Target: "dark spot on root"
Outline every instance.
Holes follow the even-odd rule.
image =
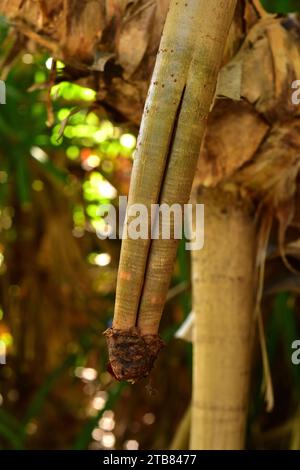
[[[138,328],[132,328],[129,330],[119,330],[111,328],[103,332],[107,340],[109,356],[109,362],[108,371],[119,381],[123,380],[135,382],[149,375],[159,352],[164,345],[159,335],[147,335],[141,336]]]

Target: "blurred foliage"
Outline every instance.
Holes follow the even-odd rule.
[[[105,240],[101,235],[106,228],[104,219],[99,215],[101,206],[111,202],[118,212],[118,195],[127,195],[137,130],[126,123],[117,121],[103,110],[94,91],[63,80],[64,63],[55,64],[49,56],[35,49],[33,43],[19,51],[10,63],[7,58],[14,45],[14,36],[10,35],[5,21],[1,19],[0,30],[2,45],[0,57],[6,77],[7,105],[0,106],[0,340],[7,345],[7,364],[0,367],[0,448],[75,448],[147,448],[168,447],[177,425],[190,399],[191,377],[191,347],[171,338],[189,311],[191,294],[185,292],[169,302],[166,308],[169,314],[163,321],[162,334],[167,342],[172,341],[174,351],[171,360],[167,351],[162,354],[150,385],[145,382],[132,387],[114,382],[106,370],[106,345],[102,332],[111,324],[120,244],[120,240]],[[189,282],[186,253],[182,251],[174,275],[174,283]],[[168,397],[168,408],[163,405]]]
[[[300,1],[298,0],[262,0],[263,5],[268,11],[276,13],[282,13],[299,12],[300,10]]]

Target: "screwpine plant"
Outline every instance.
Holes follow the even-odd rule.
[[[122,122],[124,118],[135,125],[141,123],[131,178],[129,205],[142,204],[150,210],[151,204],[184,205],[191,196],[193,203],[205,203],[205,241],[203,249],[192,253],[193,327],[193,394],[191,406],[186,412],[173,444],[177,449],[189,440],[192,449],[240,449],[244,447],[247,419],[249,429],[257,417],[250,445],[267,446],[275,438],[257,426],[258,409],[265,407],[270,411],[274,405],[271,373],[268,358],[274,361],[278,337],[285,345],[286,361],[291,364],[290,349],[297,336],[295,297],[300,293],[296,271],[299,255],[299,130],[299,108],[291,98],[295,89],[291,86],[300,78],[299,24],[297,15],[282,16],[296,8],[298,2],[178,0],[107,2],[85,2],[79,12],[76,2],[50,2],[46,9],[41,6],[42,2],[11,2],[3,0],[0,11],[12,20],[21,36],[47,49],[55,59],[63,59],[66,65],[65,77],[96,88],[95,105],[102,106]],[[158,330],[169,287],[179,240],[151,239],[150,233],[145,239],[123,239],[119,268],[113,325],[106,332],[111,372],[119,380],[135,382],[149,374],[163,343]],[[253,398],[249,409],[251,365],[259,347],[259,339],[262,355],[264,404]],[[289,445],[297,449],[297,434],[294,430],[299,414],[296,409],[294,419],[274,431],[274,436],[294,435]],[[299,391],[299,373],[292,368],[291,374]],[[63,79],[50,73],[50,83]],[[280,15],[266,13],[264,6]],[[128,211],[127,225],[134,220]],[[272,272],[280,275],[273,279]]]

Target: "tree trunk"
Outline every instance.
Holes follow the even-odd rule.
[[[248,206],[235,195],[218,189],[199,191],[197,203],[205,204],[205,244],[202,250],[192,252],[193,299],[195,319],[193,386],[191,449],[242,449],[244,444],[248,399],[250,372],[250,357],[253,331],[255,237],[254,221]]]

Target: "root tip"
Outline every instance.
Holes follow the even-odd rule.
[[[119,381],[124,380],[134,382],[149,375],[152,369],[159,352],[163,348],[164,344],[159,335],[146,335],[142,336],[137,328],[132,328],[128,330],[121,330],[110,328],[103,332],[107,340],[109,355],[109,361],[108,371]]]

